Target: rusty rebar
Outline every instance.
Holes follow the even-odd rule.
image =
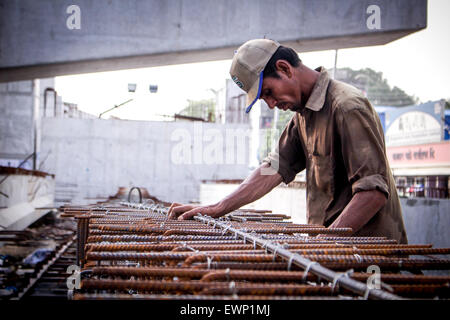
[[[339,262],[330,260],[324,257],[320,262],[325,267],[336,270],[346,270],[351,269],[364,270],[373,265],[377,266],[382,270],[400,271],[402,270],[406,271],[415,270],[446,270],[450,269],[450,260],[441,260],[403,259],[385,260],[377,259],[363,260],[361,261],[357,259]]]
[[[113,290],[136,290],[145,292],[152,291],[172,292],[183,293],[189,292],[193,293],[198,292],[202,294],[207,294],[230,295],[234,294],[257,295],[274,295],[278,294],[285,295],[305,295],[309,294],[322,295],[333,295],[333,291],[331,287],[327,287],[298,284],[270,284],[234,283],[212,282],[190,281],[167,281],[163,282],[155,280],[82,280],[81,285],[82,289]]]
[[[164,297],[193,297],[225,299],[236,297],[252,297],[256,299],[278,297],[295,299],[309,297],[335,298],[337,293],[352,294],[372,298],[385,298],[413,297],[432,298],[436,296],[448,298],[450,276],[405,275],[393,272],[450,269],[450,260],[428,256],[450,254],[450,248],[434,248],[429,244],[411,245],[399,244],[394,240],[383,237],[351,237],[351,228],[325,228],[319,225],[295,224],[287,220],[288,216],[262,212],[233,212],[216,221],[208,217],[186,221],[168,220],[167,214],[168,208],[157,205],[141,205],[129,203],[120,203],[128,207],[106,204],[82,207],[64,207],[64,215],[89,219],[89,237],[79,233],[85,239],[83,259],[85,268],[92,268],[92,279],[82,281],[80,300],[90,296],[132,297],[136,294],[124,294],[130,289],[149,299],[158,299]],[[364,284],[374,274],[361,272],[374,265],[382,269],[380,277],[384,290],[371,290]],[[421,254],[425,259],[409,258]]]
[[[112,242],[125,242],[129,241],[138,242],[148,242],[152,241],[156,242],[175,241],[192,241],[196,240],[209,241],[223,241],[227,240],[236,241],[233,236],[211,236],[189,235],[185,235],[161,236],[155,236],[135,235],[97,235],[88,237],[88,242],[101,242],[105,241]]]
[[[341,300],[344,298],[333,296],[305,296],[257,295],[212,295],[188,294],[144,294],[110,293],[75,293],[73,299],[76,300],[146,300],[189,300],[193,301],[198,300],[272,300]],[[346,299],[353,299],[350,297],[346,297]]]
[[[132,267],[94,267],[92,270],[92,274],[95,275],[120,276],[135,277],[175,277],[195,279],[199,279],[203,276],[209,272],[209,270],[187,269],[178,268],[156,267],[138,267],[140,268]]]
[[[150,252],[152,253],[144,252],[135,253],[123,252],[86,252],[87,260],[102,261],[126,260],[131,261],[143,261],[141,260],[150,261],[172,261],[170,260],[180,261],[184,260],[194,253],[180,253]]]
[[[207,272],[205,270],[197,269],[199,271],[204,272],[204,274],[200,280],[203,281],[244,281],[243,280],[268,282],[291,281],[299,282],[306,281],[317,281],[318,277],[310,273],[305,276],[304,271],[262,271],[249,269],[245,270],[233,270],[229,269]],[[380,281],[391,284],[443,284],[450,283],[450,276],[415,275],[395,274],[390,274],[380,273]],[[373,273],[354,272],[348,274],[353,279],[366,282],[369,277],[373,276]]]
[[[442,298],[450,298],[450,287],[449,282],[445,284],[422,284],[418,285],[414,284],[402,285],[391,285],[394,293],[404,297],[429,298],[439,297]]]
[[[102,231],[111,231],[118,232],[116,231],[122,232],[144,234],[162,234],[167,231],[167,228],[153,227],[149,227],[145,225],[134,225],[136,226],[130,225],[101,225],[97,228]]]
[[[302,271],[263,271],[247,269],[248,270],[235,270],[227,269],[225,270],[215,271],[206,273],[201,277],[200,281],[247,281],[270,282],[297,282],[299,283],[307,281],[316,281],[317,277],[310,273],[306,274]]]
[[[439,254],[450,254],[450,248],[433,248],[399,247],[395,246],[382,248],[384,247],[363,248],[357,247],[338,247],[330,245],[326,245],[325,248],[318,245],[286,245],[285,248],[299,254],[307,255],[311,254],[320,255],[347,255],[351,254],[368,255],[416,255]],[[254,253],[260,253],[265,249],[253,249],[256,247],[251,244],[244,245],[246,244],[205,245],[189,244],[185,243],[173,248],[172,251],[188,251],[194,249],[200,251],[222,251],[240,250],[244,253],[250,250]],[[122,249],[125,250],[133,250],[134,246],[132,249]]]
[[[220,269],[245,270],[249,269],[254,270],[268,270],[272,271],[277,270],[287,270],[287,262],[265,262],[261,263],[243,262],[225,262],[211,261],[207,263],[197,263],[192,265],[192,269]],[[291,265],[291,270],[302,270],[301,268],[295,265]]]
[[[236,283],[235,286],[226,285],[221,287],[220,286],[208,287],[204,288],[199,294],[226,295],[234,294],[243,295],[284,295],[288,296],[307,295],[313,295],[332,296],[334,293],[331,287],[287,284],[278,284],[274,285],[270,284],[244,284]]]

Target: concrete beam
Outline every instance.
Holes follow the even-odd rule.
[[[300,51],[308,51],[355,47],[385,44],[426,27],[427,0],[338,0],[334,1],[290,0],[271,1],[249,0],[245,1],[235,0],[222,1],[218,0],[136,0],[132,1],[100,0],[55,1],[51,0],[19,0],[0,3],[0,81],[4,82],[69,74],[115,70],[224,59],[231,58],[235,49],[248,39],[265,37],[275,39]],[[74,4],[79,7],[79,15],[69,7]],[[378,9],[370,11],[371,5],[376,5]]]

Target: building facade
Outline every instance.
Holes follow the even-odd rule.
[[[385,132],[387,154],[400,196],[407,197],[449,198],[450,156],[449,124],[450,112],[445,110],[445,101],[440,101],[433,101],[409,107],[376,107]]]

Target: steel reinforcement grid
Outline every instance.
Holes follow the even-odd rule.
[[[350,228],[327,228],[317,225],[291,223],[286,215],[254,210],[238,210],[217,219],[201,215],[195,216],[193,220],[168,220],[168,207],[155,203],[148,205],[126,202],[109,202],[90,206],[65,206],[62,216],[77,221],[77,250],[78,280],[69,292],[69,298],[77,300],[108,299],[212,300],[301,299],[448,299],[450,295],[450,260],[446,255],[450,254],[450,248],[435,248],[430,244],[399,244],[394,240],[383,237],[353,237]]]

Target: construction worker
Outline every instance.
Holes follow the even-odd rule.
[[[280,137],[277,149],[268,155],[261,165],[246,178],[234,192],[215,204],[203,206],[172,204],[169,210],[169,218],[188,219],[199,213],[217,218],[237,209],[262,197],[282,182],[289,184],[301,170],[306,169],[307,197],[307,223],[336,228],[351,227],[355,236],[382,236],[407,244],[407,238],[396,188],[386,155],[383,129],[376,111],[359,90],[342,82],[331,79],[323,66],[314,70],[304,65],[294,50],[269,39],[255,39],[245,43],[235,52],[230,71],[231,79],[242,89],[247,92],[248,113],[258,99],[263,99],[272,108],[295,111]]]

